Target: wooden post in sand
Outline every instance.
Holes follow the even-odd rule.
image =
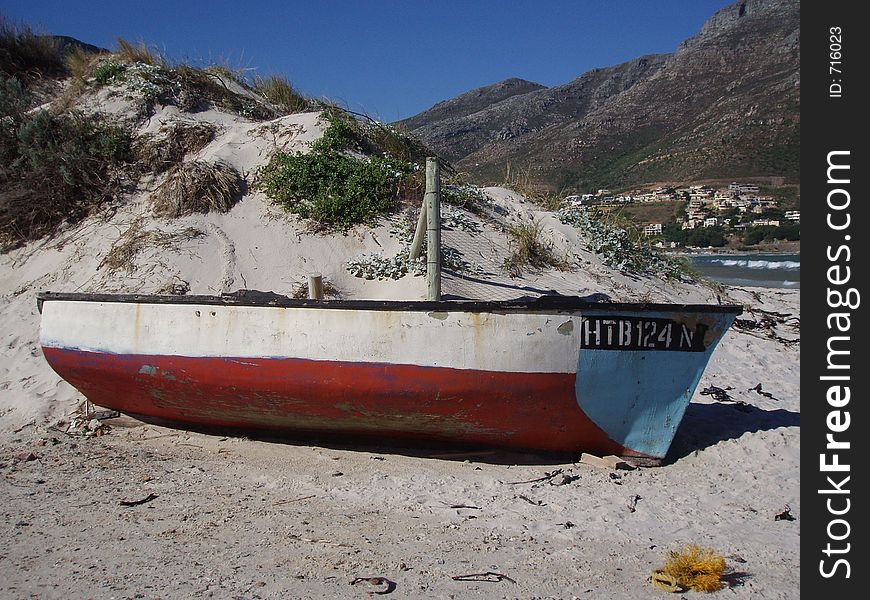
[[[308,279],[308,294],[310,299],[317,300],[323,300],[323,288],[322,277],[320,273],[310,273]]]
[[[424,196],[424,201],[422,204],[413,240],[409,254],[409,260],[412,261],[416,260],[421,254],[423,242],[426,234],[427,222],[427,210]]]
[[[431,301],[439,301],[441,294],[440,228],[440,167],[436,157],[427,157],[426,168],[426,192],[425,196],[427,239],[427,282],[428,292],[427,299]]]

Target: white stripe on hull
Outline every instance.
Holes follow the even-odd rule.
[[[576,313],[514,313],[426,312],[234,306],[63,301],[44,303],[40,338],[43,346],[110,353],[202,357],[289,357],[315,360],[406,364],[492,371],[566,373],[576,373],[580,343],[580,315]]]

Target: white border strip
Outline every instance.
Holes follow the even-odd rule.
[[[554,314],[388,311],[300,308],[62,301],[47,301],[43,306],[40,340],[43,346],[107,353],[203,357],[297,358],[314,360],[406,364],[506,372],[547,373],[575,373],[578,365],[580,314]]]

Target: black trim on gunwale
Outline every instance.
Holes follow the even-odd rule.
[[[274,293],[246,290],[239,292],[218,296],[193,295],[189,296],[38,292],[37,305],[40,313],[44,302],[53,301],[116,302],[120,303],[236,306],[339,309],[350,310],[495,312],[533,312],[545,310],[647,311],[682,311],[700,313],[725,313],[742,314],[742,307],[737,305],[709,305],[687,304],[594,302],[575,296],[556,295],[500,301],[453,300],[449,301],[316,300],[291,298]]]

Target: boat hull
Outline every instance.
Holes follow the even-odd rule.
[[[424,305],[399,306],[245,305],[189,301],[180,303],[150,301],[120,302],[73,298],[44,300],[41,338],[44,355],[54,370],[96,404],[132,414],[197,425],[405,440],[493,446],[553,452],[580,452],[663,458],[715,344],[733,320],[736,311],[687,312],[684,307],[620,305],[542,308],[509,305],[477,312],[474,306]],[[649,339],[649,326],[662,330],[659,341]]]
[[[579,411],[574,396],[574,376],[562,373],[514,373],[389,364],[336,362],[299,359],[191,357],[144,355],[116,355],[46,347],[45,355],[50,364],[94,403],[135,414],[204,425],[307,432],[345,433],[349,435],[465,443],[560,451],[587,446],[612,454],[624,450]]]

